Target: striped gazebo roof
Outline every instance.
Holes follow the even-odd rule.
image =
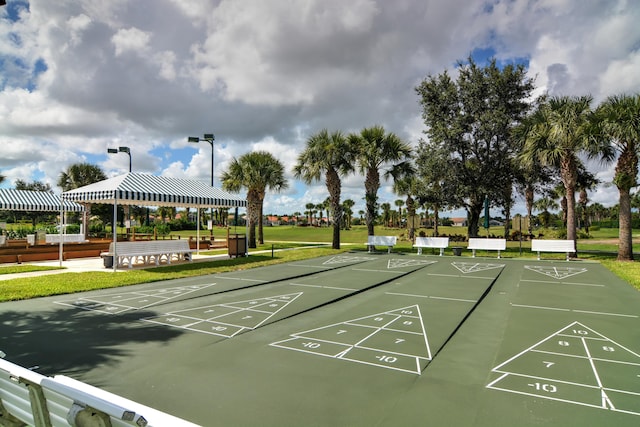
[[[61,200],[60,196],[49,192],[43,191],[17,190],[15,189],[0,189],[0,210],[25,211],[35,211],[58,212],[62,210],[69,211],[84,211],[84,206],[69,200],[62,200],[63,208],[61,210]]]
[[[62,193],[64,199],[82,203],[110,203],[151,206],[197,207],[201,208],[218,207],[246,207],[246,200],[240,196],[234,195],[200,181],[174,178],[137,173],[128,173]]]

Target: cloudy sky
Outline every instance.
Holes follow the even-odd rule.
[[[0,173],[6,177],[3,187],[12,187],[16,179],[47,182],[54,187],[60,173],[73,163],[88,162],[98,165],[111,177],[128,171],[127,154],[107,154],[107,149],[127,145],[131,150],[133,171],[210,181],[211,147],[208,143],[187,144],[187,137],[215,133],[215,181],[233,158],[254,150],[268,150],[286,165],[290,189],[266,196],[265,213],[281,214],[304,210],[305,203],[319,203],[328,197],[323,183],[310,187],[294,180],[290,171],[309,136],[324,128],[349,133],[378,123],[412,144],[416,144],[424,128],[415,88],[425,76],[455,69],[455,62],[472,55],[481,62],[491,55],[502,61],[526,63],[539,91],[557,95],[593,95],[596,104],[611,94],[640,92],[640,1],[631,0],[132,0],[9,0],[0,10]],[[364,209],[362,177],[352,176],[344,180],[343,197],[356,201],[355,211]],[[591,199],[609,206],[617,201],[616,187],[602,187],[591,193]],[[379,193],[381,202],[393,202],[397,198],[385,186]],[[611,168],[598,172],[602,180],[611,181]]]

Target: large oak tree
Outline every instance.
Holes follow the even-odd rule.
[[[444,163],[436,166],[447,170],[447,191],[445,204],[451,208],[462,207],[468,212],[468,236],[474,237],[478,236],[480,218],[486,195],[492,200],[492,205],[507,206],[511,204],[511,188],[515,180],[513,161],[518,149],[511,141],[511,128],[525,117],[530,108],[529,98],[534,87],[533,80],[528,77],[524,65],[508,64],[500,67],[494,58],[483,68],[470,57],[466,63],[459,62],[455,81],[447,71],[437,75],[428,75],[416,89],[422,108],[422,114],[428,138],[422,149],[444,153]]]

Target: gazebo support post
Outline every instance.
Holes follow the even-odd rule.
[[[60,204],[59,235],[59,266],[62,267],[63,259],[63,224],[64,216],[66,213],[64,208],[64,204],[62,196],[62,192],[60,195]]]
[[[113,238],[113,253],[112,266],[114,273],[117,269],[117,203],[118,205],[117,198],[117,193],[118,192],[114,191],[114,197],[113,220],[112,224]]]
[[[199,256],[200,248],[200,205],[196,205],[197,217],[197,233],[196,252]]]

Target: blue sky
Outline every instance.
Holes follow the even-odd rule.
[[[215,133],[215,175],[226,169],[231,159],[253,150],[268,150],[286,165],[290,189],[266,196],[265,213],[285,214],[304,210],[305,203],[319,203],[328,197],[323,182],[308,186],[293,179],[291,169],[309,136],[324,128],[350,133],[378,123],[416,146],[424,128],[415,88],[426,75],[455,71],[455,63],[472,55],[481,62],[494,55],[500,63],[525,63],[536,80],[536,94],[569,95],[592,94],[596,104],[611,94],[640,92],[640,3],[629,0],[448,0],[400,0],[392,2],[380,0],[314,0],[291,2],[287,0],[144,0],[92,1],[7,0],[0,14],[0,171],[7,178],[3,187],[12,187],[16,179],[55,183],[61,171],[77,161],[98,164],[110,177],[127,171],[129,158],[125,153],[107,154],[107,148],[131,147],[133,171],[210,181],[211,147],[208,143],[187,144],[187,137]],[[356,201],[355,210],[364,209],[362,176],[351,175],[343,180],[343,197]],[[603,185],[589,195],[592,200],[609,206],[617,201],[615,188]],[[601,180],[611,182],[612,168],[591,165]],[[392,202],[397,198],[383,182],[379,202]],[[521,196],[515,209],[522,211]]]

